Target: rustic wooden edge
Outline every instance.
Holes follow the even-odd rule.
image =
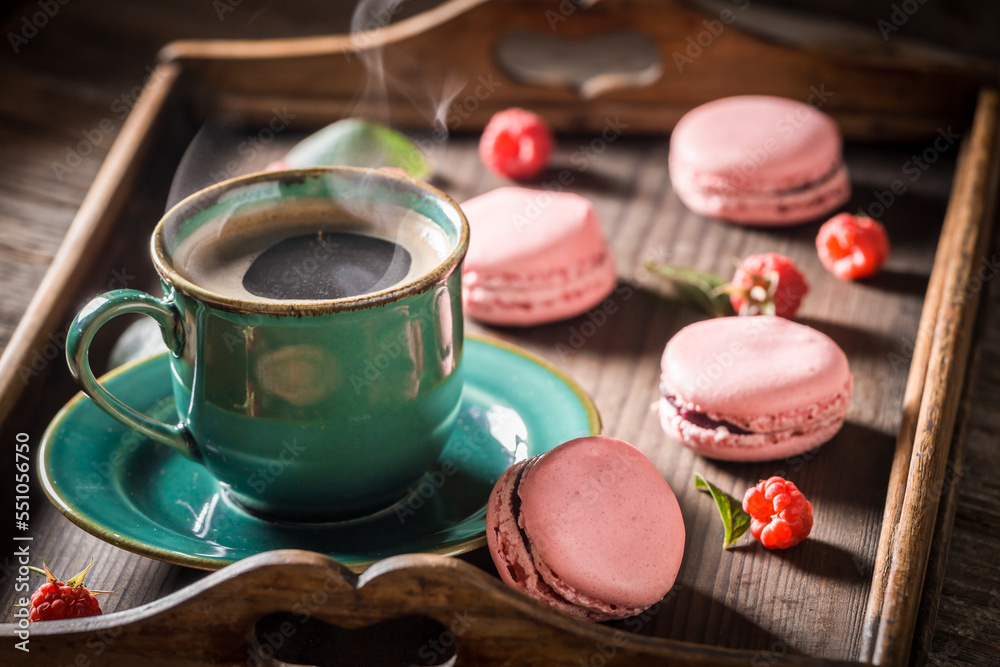
[[[380,48],[424,33],[489,0],[447,0],[436,7],[403,20],[382,25],[373,30],[367,30],[356,36],[346,34],[305,37],[250,40],[177,40],[165,46],[161,51],[159,57],[162,62],[185,60],[210,60],[215,59],[249,61],[306,57]]]
[[[933,547],[929,557],[917,620],[910,663],[918,665],[925,664],[932,648],[936,619],[948,561],[949,549],[959,502],[959,488],[964,469],[965,451],[969,439],[970,425],[969,420],[973,409],[972,402],[982,349],[985,326],[984,318],[976,318],[976,325],[972,334],[972,345],[967,366],[970,370],[965,379],[965,385],[957,418],[957,425],[942,487],[943,501],[939,510],[932,541]],[[993,171],[990,190],[995,192],[1000,184],[1000,149],[995,153],[992,167]],[[985,214],[986,218],[996,224],[998,208],[998,198],[994,197]],[[981,241],[979,251],[985,259],[992,235],[987,233]],[[985,293],[980,299],[987,299]]]
[[[925,665],[929,657],[935,632],[935,624],[948,561],[949,550],[959,498],[959,485],[970,428],[968,421],[971,413],[971,403],[980,345],[975,345],[969,359],[970,372],[966,380],[959,412],[956,421],[956,430],[946,468],[952,472],[946,473],[942,490],[943,498],[938,511],[920,604],[915,624],[910,660],[910,665]],[[973,337],[981,341],[978,332]]]
[[[170,62],[160,66],[127,122],[98,175],[48,273],[0,362],[0,419],[9,412],[23,389],[17,371],[32,349],[36,349],[47,333],[56,330],[56,321],[67,309],[67,301],[72,295],[64,287],[74,281],[74,275],[86,265],[88,256],[106,237],[129,189],[129,179],[148,142],[148,130],[153,127],[169,95],[178,94],[177,82],[184,69],[184,63]],[[962,331],[970,331],[968,323],[974,320],[974,307],[949,308],[943,300],[936,311],[938,317],[928,320],[936,325],[933,347],[914,355],[915,363],[920,358],[930,359],[934,350],[947,349],[949,339],[953,350],[961,351]],[[979,163],[963,153],[960,170],[956,178],[952,201],[953,206],[961,198],[967,202],[973,195],[982,196],[984,201],[989,190],[983,188]],[[976,265],[971,261],[966,266],[953,260],[958,257],[968,260],[968,238],[952,232],[944,235],[935,264],[935,274],[948,265],[953,273],[963,267],[970,272]],[[973,140],[965,153],[990,152],[995,140],[986,133],[986,141],[977,143],[977,137],[982,140],[985,108],[993,109],[989,113],[995,116],[995,92],[984,92],[980,100]],[[877,624],[880,650],[909,651],[909,646],[905,644],[900,648],[900,638],[887,633],[887,619],[894,618],[882,613]],[[932,372],[925,364],[923,369],[911,370],[911,382],[914,377],[944,379],[964,372],[964,366],[959,370],[949,357],[948,370]],[[890,603],[901,600],[915,607],[920,591],[918,580],[913,596],[895,592],[885,598],[885,610],[895,612]],[[778,661],[778,664],[850,664],[803,658],[788,658],[789,662]],[[957,315],[966,328],[956,332],[953,327],[942,333],[942,317],[952,320]],[[939,290],[946,295],[948,284],[953,290],[964,283],[952,273],[950,282],[940,282]],[[920,417],[926,421],[925,410],[934,411],[940,406],[920,401]],[[959,223],[949,221],[957,218],[950,206],[945,226],[950,230]],[[669,640],[629,638],[642,646],[648,641],[672,644]],[[900,473],[904,479],[914,469],[908,456],[907,467]],[[744,662],[735,664],[745,664],[750,652],[732,652]],[[906,553],[893,548],[894,559],[905,557]],[[938,440],[951,430],[935,429]],[[698,651],[718,649],[693,644]],[[903,632],[913,633],[912,619]],[[910,579],[906,579],[907,591],[915,586]],[[892,544],[897,531],[890,535],[888,544]],[[878,664],[898,664],[898,658],[893,662],[878,662]],[[915,529],[925,532],[929,530],[922,525]],[[897,578],[902,577],[898,570],[891,570]],[[922,562],[926,565],[926,545]],[[922,389],[924,383],[918,382],[915,386]],[[920,397],[930,399],[925,391]],[[937,284],[932,276],[931,286]],[[917,429],[917,420],[911,428]]]
[[[325,55],[383,47],[426,32],[490,0],[447,0],[433,8],[399,21],[374,21],[371,28],[362,23],[360,33],[247,40],[221,39],[177,40],[164,47],[160,54],[161,60],[204,59],[254,60]],[[792,45],[796,50],[814,50],[817,55],[836,58],[845,62],[863,62],[892,68],[901,64],[930,73],[950,73],[960,76],[995,77],[1000,75],[1000,66],[987,59],[964,55],[912,43],[905,38],[899,38],[900,44],[891,46],[876,38],[862,39],[870,34],[858,28],[845,39],[843,25],[838,23],[835,38],[825,41],[813,30],[806,33],[814,40],[803,39]],[[796,23],[797,14],[764,7],[764,20],[774,22],[780,18],[788,24],[789,32],[813,28],[814,24]],[[734,9],[723,2],[688,2],[686,7],[704,17],[712,18],[726,9]],[[732,11],[736,18],[733,24],[743,31],[758,36],[762,41],[775,42],[750,26],[744,27],[743,17]],[[631,6],[647,7],[662,6],[665,0],[631,0]],[[614,4],[615,0],[594,0],[590,2],[577,2],[573,11],[584,11],[598,2]],[[563,19],[572,13],[554,3]]]
[[[746,32],[759,36],[765,40],[813,51],[828,57],[832,55],[849,59],[863,58],[871,62],[889,65],[904,60],[918,67],[925,67],[932,71],[954,71],[964,75],[975,72],[987,77],[997,75],[998,65],[990,59],[954,51],[902,35],[893,35],[891,43],[869,27],[844,19],[828,15],[819,18],[802,9],[772,5],[755,8],[759,12],[754,14],[738,13],[734,24]],[[724,9],[733,7],[729,0],[688,0],[689,4],[700,9],[703,13],[717,15]]]
[[[456,559],[426,554],[405,555],[384,559],[359,576],[327,556],[293,549],[261,553],[215,572],[193,586],[135,609],[84,619],[31,624],[29,654],[15,649],[17,625],[0,624],[0,657],[5,665],[74,665],[78,655],[91,656],[97,646],[102,648],[101,665],[246,665],[248,660],[246,634],[257,620],[271,613],[290,612],[294,623],[311,617],[344,628],[359,628],[397,617],[426,616],[453,630],[459,665],[531,665],[576,666],[601,656],[606,663],[620,666],[681,665],[692,667],[732,667],[750,665],[757,653],[709,647],[697,644],[645,637],[565,615],[517,592],[475,566]],[[855,664],[800,656],[785,656],[775,664],[803,667],[835,667]],[[465,619],[459,629],[455,627],[456,618]]]
[[[23,377],[23,370],[29,366],[32,351],[40,349],[48,341],[46,337],[59,329],[62,323],[58,320],[67,310],[73,293],[65,287],[77,282],[93,259],[95,252],[107,237],[130,192],[136,169],[151,141],[149,130],[156,122],[167,99],[173,92],[182,68],[176,64],[165,64],[158,67],[140,96],[109,152],[70,226],[50,266],[0,358],[0,423],[10,413],[27,384]]]
[[[874,644],[882,619],[881,615],[885,594],[885,584],[891,564],[891,556],[906,490],[905,482],[909,469],[917,427],[917,421],[924,392],[935,327],[941,303],[947,264],[955,251],[954,247],[960,236],[957,228],[963,221],[957,216],[949,216],[943,224],[917,331],[903,400],[901,421],[895,447],[874,570],[864,623],[861,657],[871,660],[874,649]],[[953,193],[970,177],[969,169],[959,169],[954,176]],[[971,142],[966,136],[960,151],[959,164],[964,164]]]
[[[959,488],[964,469],[965,451],[968,444],[970,427],[969,420],[973,408],[972,401],[983,343],[984,323],[983,318],[977,318],[972,335],[972,345],[967,366],[969,368],[956,421],[957,425],[942,485],[942,501],[938,511],[921,599],[915,626],[910,664],[925,665],[931,653],[935,630],[935,625],[949,557],[949,549],[959,502]],[[1000,151],[996,151],[992,166],[991,190],[995,192],[1000,180]],[[997,219],[998,200],[994,197],[984,215],[995,224]],[[986,234],[981,242],[980,251],[985,259],[992,234]]]
[[[928,347],[927,365],[912,444],[901,437],[897,450],[897,462],[910,449],[908,466],[894,464],[878,553],[888,553],[884,574],[876,571],[872,595],[881,588],[882,605],[869,655],[875,665],[905,665],[909,658],[918,610],[961,393],[966,369],[980,292],[970,288],[988,239],[992,221],[989,215],[996,193],[996,170],[994,166],[998,150],[998,91],[991,89],[982,91],[977,106],[970,139],[960,159],[954,187],[943,226],[941,245],[946,248],[944,262],[935,262],[932,284],[940,280],[941,292],[936,308],[932,342],[917,340]]]
[[[940,126],[966,119],[979,87],[1000,78],[1000,69],[976,70],[915,58],[900,50],[872,52],[846,50],[833,54],[765,41],[732,26],[722,30],[692,58],[685,55],[710,18],[676,0],[604,0],[585,7],[555,0],[450,0],[427,12],[360,33],[254,41],[190,40],[171,43],[160,52],[162,62],[185,62],[212,88],[218,112],[240,115],[254,125],[272,115],[271,94],[294,106],[299,118],[318,125],[354,112],[371,115],[359,95],[367,76],[364,54],[383,48],[386,55],[402,50],[424,67],[409,66],[403,77],[423,71],[448,71],[463,75],[470,84],[461,95],[471,94],[481,80],[496,82],[486,93],[453,100],[451,109],[460,109],[461,118],[442,113],[449,130],[479,131],[494,113],[509,106],[526,105],[542,115],[559,131],[603,131],[611,118],[628,115],[626,133],[667,132],[690,108],[727,94],[768,94],[808,101],[834,117],[847,138],[878,141],[922,139],[933,135]],[[510,29],[532,30],[555,39],[576,40],[621,30],[641,30],[659,46],[663,72],[657,80],[642,86],[615,88],[590,97],[567,86],[530,85],[513,79],[495,59],[495,38]],[[428,109],[415,106],[407,96],[389,89],[393,125],[429,129]],[[760,67],[750,68],[746,63],[760,61]]]

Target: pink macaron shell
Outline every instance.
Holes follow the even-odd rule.
[[[694,187],[680,179],[674,182],[674,187],[679,197],[689,209],[704,216],[720,218],[746,225],[775,226],[796,224],[821,217],[840,207],[849,199],[851,191],[848,173],[845,165],[840,165],[829,177],[806,188],[780,192],[725,191],[721,192]]]
[[[640,612],[661,599],[674,584],[684,551],[685,533],[679,506],[670,487],[649,460],[639,450],[622,441],[604,436],[592,436],[569,441],[544,455],[524,473],[518,491],[521,503],[520,524],[530,540],[532,557],[542,578],[563,598],[588,608],[590,618],[622,618]],[[600,609],[594,609],[594,601],[600,601]]]
[[[532,457],[510,467],[497,483],[489,501],[486,520],[487,542],[489,550],[502,580],[512,587],[567,614],[593,620],[606,620],[623,617],[620,610],[615,610],[607,603],[568,591],[557,583],[560,591],[549,584],[553,577],[547,567],[537,561],[525,544],[519,523],[520,513],[514,510],[514,499],[519,479],[525,471],[537,462],[540,457]],[[642,609],[626,611],[625,616],[639,613]]]
[[[851,376],[846,355],[836,343],[822,332],[784,318],[760,316],[715,318],[694,323],[679,331],[667,344],[661,359],[661,383],[691,409],[730,421],[734,421],[796,411],[829,400],[843,391]]]
[[[577,194],[505,186],[480,195],[462,204],[471,228],[470,246],[463,265],[463,302],[468,316],[494,324],[524,326],[556,321],[580,314],[597,304],[610,293],[617,281],[614,261],[591,203]]]
[[[605,254],[607,244],[592,205],[584,197],[571,193],[513,187],[502,187],[474,197],[460,205],[471,227],[470,245],[465,260],[465,270],[477,272],[484,275],[536,273],[558,267],[574,266],[587,259]]]
[[[478,273],[468,272],[463,275],[463,309],[470,317],[488,323],[509,326],[529,326],[569,318],[584,312],[597,305],[606,298],[617,282],[615,265],[609,253],[581,265],[518,280],[514,276],[483,279]]]
[[[793,457],[815,448],[831,439],[841,428],[846,417],[848,398],[841,412],[830,411],[822,418],[809,422],[803,422],[800,428],[781,431],[746,435],[732,433],[723,428],[706,429],[683,419],[666,399],[660,399],[657,405],[661,426],[666,434],[707,458],[732,461],[763,461]]]
[[[842,427],[849,408],[853,382],[845,353],[829,337],[811,328],[780,317],[720,317],[686,326],[668,342],[661,360],[661,391],[682,408],[703,414],[716,422],[728,422],[751,433],[732,432],[725,424],[712,429],[683,418],[664,397],[656,405],[664,432],[709,458],[744,461],[770,460],[796,455],[828,441]]]
[[[825,176],[841,161],[842,143],[838,128],[830,117],[807,104],[786,98],[757,95],[723,97],[688,111],[676,125],[671,138],[670,160],[693,174],[698,185],[709,188],[734,187],[737,183],[746,190],[766,191],[792,188]]]
[[[836,124],[830,117],[807,104],[793,100],[770,96],[749,95],[722,98],[692,109],[677,124],[672,134],[668,161],[673,187],[684,203],[696,212],[747,224],[790,224],[818,217],[843,204],[849,196],[850,187],[846,169],[842,162],[842,139]]]

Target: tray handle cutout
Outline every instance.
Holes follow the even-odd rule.
[[[312,617],[300,610],[296,612],[273,613],[258,619],[247,634],[248,663],[261,667],[353,667],[357,665],[369,665],[377,667],[450,667],[456,663],[456,640],[469,626],[467,620],[457,617],[450,627],[426,616],[416,615],[390,619],[357,629],[342,628]]]
[[[583,39],[570,40],[537,31],[515,28],[503,33],[496,44],[494,57],[499,67],[513,80],[524,84],[571,88],[586,100],[617,89],[647,86],[657,81],[663,75],[663,63],[659,48],[651,37],[637,30],[621,30]]]

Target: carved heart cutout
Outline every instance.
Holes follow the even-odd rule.
[[[570,40],[530,30],[513,29],[501,36],[496,47],[496,60],[510,78],[522,83],[541,85],[570,87],[587,99],[615,89],[646,86],[654,82],[662,75],[663,65],[658,47],[650,37],[638,31],[628,30],[605,34],[583,40]]]

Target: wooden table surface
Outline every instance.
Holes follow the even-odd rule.
[[[63,5],[36,30],[27,27],[40,8],[36,2],[14,5],[2,25],[7,43],[0,61],[0,263],[0,347],[6,343],[44,273],[153,63],[158,46],[179,37],[252,37],[338,31],[346,27],[349,4],[323,9],[304,5],[292,13],[260,1],[211,3],[188,0],[136,3],[121,1]],[[981,318],[979,359],[969,369],[973,386],[965,464],[960,472],[959,502],[929,664],[962,665],[1000,665],[1000,486],[995,477],[1000,461],[996,444],[1000,436],[1000,371],[1000,288],[988,279]],[[148,561],[107,605],[107,609],[123,609],[147,602],[198,578],[201,573]],[[65,537],[56,550],[44,554],[50,562],[77,559],[82,545],[99,560],[103,550],[87,535],[64,520]],[[8,555],[0,564],[0,589],[7,591],[16,571]],[[129,264],[108,281],[129,280]],[[40,488],[33,489],[36,507],[46,502]],[[0,620],[11,620],[11,608],[0,609]],[[135,257],[136,266],[148,261],[146,257]],[[151,577],[140,583],[144,571]]]

